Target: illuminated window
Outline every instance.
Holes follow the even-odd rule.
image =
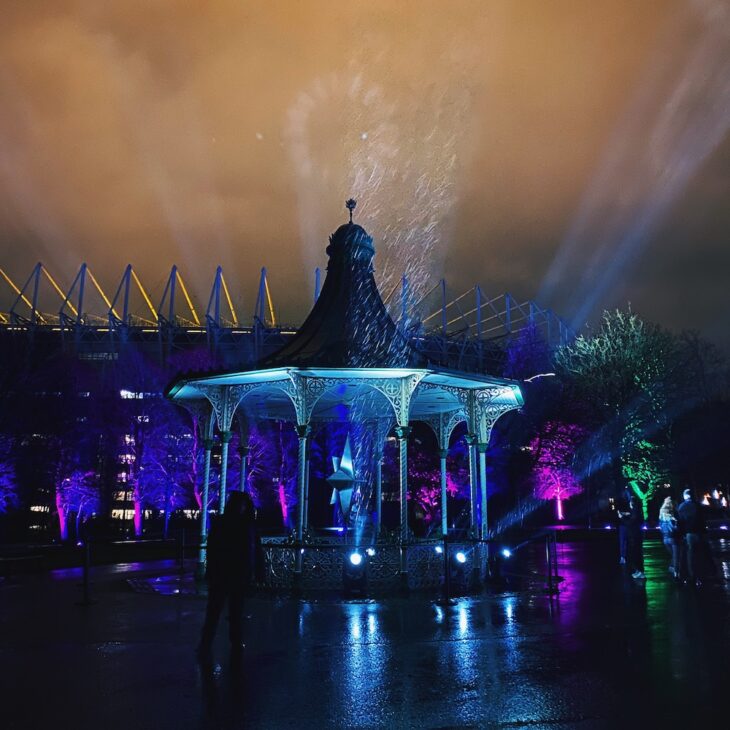
[[[124,389],[120,389],[120,397],[123,399],[143,399],[146,395],[143,393],[131,391]]]

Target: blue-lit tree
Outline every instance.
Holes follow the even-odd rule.
[[[537,326],[534,322],[529,322],[508,344],[505,351],[505,361],[503,372],[504,377],[522,380],[551,371],[553,366],[550,347]]]
[[[187,433],[177,419],[162,419],[168,412],[161,412],[155,420],[154,425],[145,435],[146,440],[145,447],[140,453],[140,460],[136,474],[136,488],[143,508],[162,512],[164,516],[163,533],[167,537],[171,512],[190,506],[193,496],[193,468],[194,457],[190,447],[191,435]]]
[[[16,475],[14,454],[13,449],[13,440],[8,436],[0,434],[0,515],[18,507],[20,502],[17,490],[18,487]]]

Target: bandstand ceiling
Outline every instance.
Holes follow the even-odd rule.
[[[463,408],[457,393],[472,390],[489,390],[494,404],[516,408],[524,404],[519,387],[515,382],[493,377],[439,370],[395,368],[285,368],[250,371],[231,372],[179,379],[168,391],[168,396],[181,405],[206,399],[205,391],[210,388],[223,389],[246,385],[250,388],[241,401],[240,408],[248,419],[295,421],[295,409],[290,395],[295,378],[323,380],[325,388],[312,409],[311,421],[347,421],[353,419],[389,419],[394,415],[388,399],[377,389],[389,381],[397,381],[414,375],[421,379],[411,398],[410,420],[428,419],[441,414],[452,414]]]

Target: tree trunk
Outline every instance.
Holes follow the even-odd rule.
[[[142,520],[143,516],[142,514],[141,503],[138,497],[134,497],[134,527],[135,537],[141,537],[142,533]]]

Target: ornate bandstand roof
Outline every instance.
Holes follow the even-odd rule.
[[[339,227],[331,237],[327,252],[329,259],[326,278],[320,294],[311,312],[295,336],[281,349],[261,362],[262,367],[290,366],[300,367],[371,368],[416,366],[425,364],[423,358],[415,351],[390,317],[383,303],[374,278],[372,260],[375,253],[372,239],[362,227],[351,222]]]
[[[371,419],[405,427],[412,419],[429,422],[440,436],[448,434],[459,421],[468,421],[470,431],[484,441],[498,415],[522,406],[522,395],[517,382],[489,376],[428,367],[393,321],[382,302],[373,274],[372,260],[375,252],[372,239],[362,227],[351,222],[355,201],[347,201],[351,219],[331,236],[328,248],[329,264],[320,296],[298,333],[279,351],[261,361],[256,369],[179,377],[168,390],[167,396],[181,405],[194,408],[196,402],[209,402],[220,430],[230,430],[234,414],[250,419],[290,420],[301,423]]]

